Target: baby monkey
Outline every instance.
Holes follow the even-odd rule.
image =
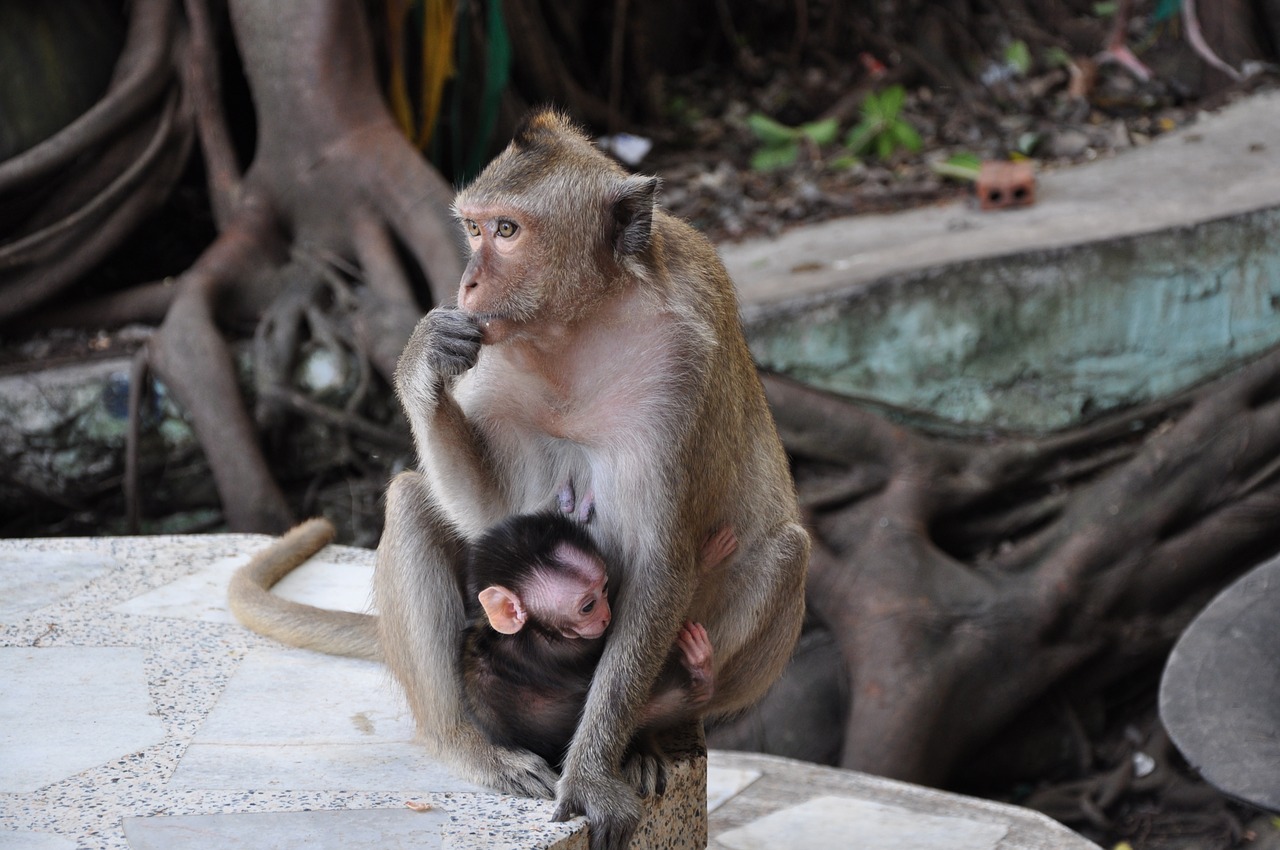
[[[612,618],[605,564],[599,550],[581,525],[553,511],[512,516],[487,530],[469,549],[467,568],[467,626],[463,632],[460,664],[466,706],[475,724],[497,745],[530,749],[558,768],[573,736],[605,643],[602,639]],[[638,734],[645,734],[701,716],[713,693],[712,645],[701,624],[686,622],[641,714]],[[721,562],[736,550],[736,538],[727,527],[711,537],[700,556],[705,569]],[[587,520],[588,508],[578,515]]]

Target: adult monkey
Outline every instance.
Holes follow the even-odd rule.
[[[480,781],[506,792],[558,797],[557,819],[586,814],[594,850],[626,846],[642,814],[636,787],[647,794],[656,783],[653,760],[629,750],[640,710],[685,620],[704,623],[715,648],[715,690],[707,714],[732,713],[756,701],[783,670],[800,630],[809,541],[798,520],[794,484],[739,323],[734,288],[712,245],[692,228],[655,206],[657,178],[627,175],[562,115],[544,110],[526,120],[510,144],[454,202],[472,249],[454,307],[437,307],[421,320],[400,359],[395,383],[419,453],[420,471],[403,473],[390,484],[374,582],[381,653],[407,694],[420,729],[437,753]],[[589,530],[610,563],[626,567],[609,579],[617,600],[611,633],[558,781],[544,760],[529,752],[494,746],[463,718],[455,639],[463,624],[460,546],[507,515],[548,509],[565,481],[595,500]],[[724,565],[704,576],[698,571],[698,552],[711,533],[727,525],[737,533],[738,550]],[[355,652],[368,629],[347,624]],[[242,593],[241,608],[271,604]]]

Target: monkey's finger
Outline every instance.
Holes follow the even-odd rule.
[[[555,790],[558,777],[556,773],[543,758],[531,752],[512,749],[501,749],[494,752],[499,761],[498,768],[501,774],[501,779],[493,783],[505,793],[532,798],[551,799],[555,797]]]
[[[427,366],[436,373],[448,376],[458,375],[475,365],[480,351],[482,331],[473,317],[455,308],[443,307],[432,310],[424,320],[422,348],[426,351]]]
[[[666,787],[665,759],[660,749],[654,743],[634,749],[624,764],[624,775],[628,783],[644,798],[662,794]]]

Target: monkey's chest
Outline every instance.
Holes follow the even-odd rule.
[[[616,382],[609,387],[595,388],[590,392],[564,392],[554,389],[539,392],[526,389],[521,395],[509,397],[505,403],[510,405],[505,412],[505,418],[531,436],[572,442],[596,451],[606,451],[610,448],[630,445],[652,433],[663,418],[660,399],[644,381]]]

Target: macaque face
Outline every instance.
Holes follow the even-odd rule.
[[[533,236],[530,232],[528,217],[513,209],[458,209],[471,255],[461,280],[458,295],[458,306],[479,318],[485,344],[496,344],[508,338],[520,323],[531,318],[537,307],[536,294],[529,285]]]
[[[603,564],[595,556],[563,543],[556,552],[557,559],[573,568],[557,577],[549,598],[543,602],[554,609],[556,615],[547,617],[547,621],[556,625],[562,636],[569,638],[596,639],[603,635],[611,620],[611,610],[608,598],[608,581]]]

